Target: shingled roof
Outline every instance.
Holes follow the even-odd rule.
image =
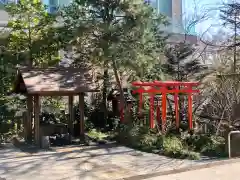
[[[57,95],[71,95],[78,94],[82,92],[93,92],[97,91],[97,87],[95,86],[91,75],[90,74],[88,69],[81,68],[63,67],[56,68],[19,68],[17,78],[15,83],[13,93],[33,94],[46,95],[50,96]]]

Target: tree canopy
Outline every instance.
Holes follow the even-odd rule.
[[[51,14],[47,12],[47,7],[39,0],[20,0],[17,4],[13,3],[6,5],[6,11],[10,14],[10,19],[7,26],[10,30],[10,34],[8,38],[8,46],[7,50],[18,59],[17,64],[23,63],[32,66],[43,66],[56,64],[59,59],[58,54],[59,46],[59,42],[55,39],[56,31],[54,26],[56,23],[56,15]],[[28,62],[25,60],[28,59]]]

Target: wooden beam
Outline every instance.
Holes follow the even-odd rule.
[[[33,104],[33,97],[32,95],[28,95],[27,98],[27,107],[26,122],[27,120],[26,125],[26,139],[25,139],[28,143],[32,143],[32,120]]]
[[[39,91],[35,91],[29,92],[29,94],[33,95],[37,94],[41,96],[67,96],[71,95],[76,96],[80,94],[78,93],[89,92],[99,92],[99,90],[91,89],[85,89],[81,91],[62,90],[58,91],[57,90],[55,91],[49,91],[45,90]]]
[[[84,135],[84,93],[80,93],[82,94],[79,94],[79,105],[80,119],[80,137],[83,137]]]
[[[40,140],[41,142],[40,133],[40,124],[39,120],[40,121],[39,117],[40,113],[40,106],[39,95],[35,95],[34,98],[34,122],[35,142],[36,146],[40,147],[41,143]]]
[[[70,95],[69,98],[68,103],[69,113],[68,124],[70,139],[71,141],[71,137],[73,136],[73,127],[74,115],[73,102],[74,96]]]

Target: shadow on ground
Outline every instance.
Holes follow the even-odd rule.
[[[10,179],[27,180],[33,178],[37,180],[47,180],[45,179],[58,180],[80,179],[106,180],[111,179],[111,180],[130,177],[138,177],[143,174],[173,170],[178,168],[191,166],[194,164],[200,164],[205,162],[201,161],[179,160],[169,158],[153,154],[140,152],[132,149],[114,144],[98,145],[86,146],[74,145],[62,147],[53,147],[49,150],[44,151],[40,150],[33,146],[29,146],[23,143],[16,145],[17,148],[7,149],[0,150],[0,177]]]

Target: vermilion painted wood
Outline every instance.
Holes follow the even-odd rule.
[[[170,94],[177,93],[187,93],[185,94],[192,93],[197,93],[201,92],[199,90],[189,89],[176,89],[170,90],[164,89],[166,90],[160,89],[148,89],[150,90],[146,90],[141,94],[148,93],[153,93],[157,94],[166,93]],[[133,93],[136,94],[134,93],[139,93],[138,90],[134,90]]]
[[[139,97],[139,114],[143,113],[142,112],[143,99],[143,95],[144,89],[142,88],[140,88]]]
[[[179,106],[178,99],[178,95],[176,92],[174,95],[174,101],[175,111],[176,125],[177,130],[178,129],[180,125],[179,116]]]
[[[189,94],[188,97],[188,115],[189,129],[192,129],[193,128],[192,117],[192,94]]]
[[[154,81],[152,82],[132,82],[132,85],[135,86],[197,86],[201,83],[197,82],[186,82],[170,81]]]
[[[194,93],[198,93],[201,91],[192,89],[195,86],[197,86],[201,83],[197,82],[189,82],[169,81],[163,81],[165,82],[159,81],[154,81],[152,82],[133,82],[132,85],[141,87],[133,92],[134,93],[139,93],[140,97],[145,93],[151,94],[150,103],[150,127],[153,128],[154,126],[154,96],[153,94],[162,94],[162,130],[164,131],[165,130],[167,111],[167,94],[174,94],[175,113],[176,115],[176,125],[178,129],[180,124],[179,119],[179,113],[178,94],[180,93],[187,94],[188,96],[188,113],[189,125],[189,129],[193,129],[192,118],[192,94]],[[159,120],[160,113],[158,110],[159,107],[157,105],[157,117]],[[146,86],[144,87],[148,86],[152,88],[145,90],[142,87]],[[172,87],[172,85],[175,89],[168,90],[167,87]],[[139,108],[142,107],[142,102],[143,101],[139,102]],[[184,89],[180,89],[180,86],[185,87]]]
[[[198,82],[187,82],[173,81],[154,81],[152,82],[156,85],[160,84],[159,85],[163,84],[165,86],[197,86],[201,84]]]
[[[154,95],[152,94],[150,98],[150,128],[154,128]]]
[[[160,124],[160,119],[161,121],[160,116],[161,111],[160,110],[160,105],[158,100],[157,107],[156,112],[157,110],[156,114],[157,118],[156,116],[158,124],[159,126]]]
[[[163,89],[162,90],[162,131],[164,132],[166,128],[166,124],[167,110],[167,92],[165,88]]]

